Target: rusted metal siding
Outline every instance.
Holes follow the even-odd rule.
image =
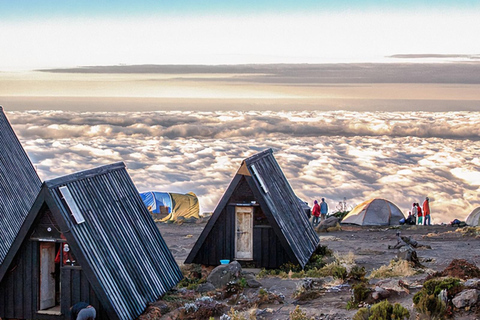
[[[155,301],[180,281],[182,277],[181,272],[127,172],[123,163],[110,165],[45,182],[55,203],[64,224],[63,228],[71,232],[65,234],[89,280],[97,290],[102,290],[101,295],[111,307],[113,312],[118,319],[135,319],[147,308],[147,303]],[[76,224],[66,203],[58,188],[62,186],[67,186],[73,198],[85,219],[84,223]]]
[[[0,105],[0,228],[1,232],[0,239],[0,265],[1,265],[21,227],[23,222],[41,187],[41,182],[31,162],[11,126],[3,111],[3,109]]]

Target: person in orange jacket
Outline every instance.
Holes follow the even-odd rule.
[[[427,225],[431,225],[430,209],[429,204],[429,199],[427,196],[424,202],[423,201],[423,206],[424,220],[424,224]]]

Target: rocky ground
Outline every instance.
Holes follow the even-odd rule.
[[[445,270],[454,259],[463,259],[480,268],[480,236],[461,233],[451,226],[402,226],[398,228],[376,227],[342,226],[342,230],[319,233],[321,244],[333,251],[336,257],[346,257],[365,269],[368,277],[372,271],[388,264],[396,257],[400,250],[388,248],[397,244],[397,231],[402,236],[409,237],[427,247],[416,248],[417,256],[423,268],[419,268],[416,274],[412,275],[383,279],[369,279],[369,285],[374,288],[376,284],[393,292],[388,299],[392,303],[397,302],[409,310],[413,320],[417,318],[412,301],[413,295],[421,289],[423,283],[429,274]],[[255,303],[253,307],[247,303],[245,307],[259,319],[287,319],[297,305],[310,317],[317,319],[352,319],[357,310],[346,310],[347,303],[352,297],[351,284],[329,277],[317,279],[320,285],[319,295],[310,300],[299,300],[293,297],[296,290],[306,284],[305,279],[292,279],[268,276],[256,279],[271,299],[265,299],[259,302],[257,298],[259,288],[246,288],[244,294],[247,300],[229,298],[218,294],[216,296],[210,293],[214,300],[230,305],[239,305],[253,299]],[[204,227],[206,222],[189,224],[158,224],[159,229],[180,266],[184,261]],[[468,311],[462,310],[454,315],[456,319],[480,319],[478,312],[474,308]],[[180,316],[178,310],[162,316],[162,319],[189,318]],[[261,270],[244,268],[244,272],[258,274]],[[185,295],[199,296],[198,292],[192,292],[182,289]],[[160,314],[165,314],[165,307]],[[148,316],[143,319],[153,319]]]

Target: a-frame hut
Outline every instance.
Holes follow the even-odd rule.
[[[97,309],[97,319],[125,320],[137,318],[146,308],[148,303],[155,301],[180,281],[182,277],[180,270],[143,202],[123,163],[116,163],[44,182],[38,195],[12,247],[0,269],[0,319],[40,319],[57,320],[69,318],[69,308],[80,300],[91,304]]]
[[[274,157],[271,148],[244,160],[216,208],[185,262],[207,265],[219,265],[221,259],[234,260],[257,267],[276,268],[288,262],[294,263],[304,267],[319,244],[319,239],[308,220],[295,194]]]
[[[7,118],[1,106],[0,107],[0,234],[0,265],[1,265],[20,229],[24,220],[40,189],[41,182],[30,160],[18,139]]]

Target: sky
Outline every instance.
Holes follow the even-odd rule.
[[[0,70],[15,71],[32,69],[99,65],[166,64],[239,64],[262,63],[311,63],[399,61],[391,56],[402,54],[456,54],[471,55],[480,53],[480,44],[476,37],[480,32],[480,3],[476,1],[305,1],[146,1],[16,1],[0,0],[0,44],[2,48]]]

